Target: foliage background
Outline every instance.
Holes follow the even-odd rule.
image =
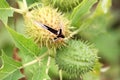
[[[100,74],[101,80],[119,80],[120,78],[119,74],[120,74],[120,42],[120,10],[120,0],[112,0],[112,5],[110,14],[111,13],[113,15],[112,18],[106,15],[107,16],[102,16],[102,15],[97,19],[99,20],[94,21],[96,25],[102,26],[99,29],[89,28],[87,30],[80,32],[80,36],[75,35],[78,37],[81,37],[96,44],[97,48],[101,51],[99,51],[100,61],[103,65],[102,71],[103,69],[110,68],[105,72],[101,72],[101,76]],[[14,55],[12,55],[14,50],[14,45],[8,33],[5,28],[3,23],[0,20],[0,49],[3,49],[6,54],[11,57]],[[17,31],[21,33],[24,33],[24,27],[23,20],[22,16],[16,13],[14,13],[14,17],[9,17],[8,24],[12,26]],[[14,0],[7,0],[9,4],[13,7],[17,8],[19,7],[16,1]],[[38,0],[27,0],[29,5],[37,1]],[[104,22],[105,19],[108,22]],[[1,67],[1,63],[0,61],[0,65]]]

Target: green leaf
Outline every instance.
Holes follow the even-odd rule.
[[[108,61],[109,61],[109,63],[113,64],[111,65],[119,63],[119,58],[118,57],[119,53],[119,49],[120,49],[118,45],[118,41],[117,43],[118,40],[116,34],[108,33],[106,34],[101,34],[95,38],[94,43],[95,41],[96,46],[99,50],[100,51],[102,56]]]
[[[51,80],[48,74],[46,74],[46,70],[47,66],[46,65],[48,64],[44,64],[42,65],[34,70],[34,71],[33,75],[32,80],[45,80],[43,79],[47,80]]]
[[[24,69],[28,77],[28,80],[50,80],[50,77],[49,77],[47,73],[46,75],[47,63],[48,58],[47,60],[48,56],[46,57],[39,62],[36,63],[36,64],[29,66],[25,68]]]
[[[7,28],[9,32],[12,36],[12,37],[14,40],[15,44],[20,50],[21,51],[23,52],[19,54],[22,56],[22,63],[26,64],[31,61],[33,61],[37,57],[42,54],[46,52],[47,51],[46,47],[44,47],[40,49],[37,45],[37,43],[36,45],[32,39],[29,39],[25,37],[19,33],[18,33],[10,28],[8,26]],[[46,69],[46,64],[40,65],[39,64],[37,61],[36,63],[28,66],[23,69],[25,69],[25,73],[29,78],[27,79],[32,80],[43,80],[43,78],[49,79],[47,78],[49,77],[47,74],[46,75],[44,70]]]
[[[51,80],[49,76],[46,72],[47,67],[48,69],[47,65],[48,59],[49,61],[48,57],[47,57],[43,59],[41,65],[37,67],[39,68],[35,68],[35,72],[33,74],[32,80]],[[39,75],[38,76],[38,74],[39,74]]]
[[[80,33],[81,36],[90,40],[94,39],[94,37],[99,35],[101,33],[105,33],[106,32],[106,28],[111,25],[113,18],[113,17],[109,10],[110,10],[111,4],[111,0],[107,0],[103,1],[105,0],[100,0],[96,7],[96,8],[89,17],[88,16],[86,20],[83,20],[85,21],[81,24],[83,25],[80,25],[80,29],[81,27],[82,29]]]
[[[102,64],[98,62],[97,61],[94,67],[94,71],[89,72],[84,75],[83,76],[83,80],[100,80],[100,75],[101,71],[100,70],[102,66]]]
[[[83,76],[83,80],[100,80],[100,74],[98,74],[94,72],[89,72],[84,75]]]
[[[3,64],[1,68],[0,69],[0,80],[17,80],[23,77],[24,76],[20,73],[19,68],[23,65],[21,63],[16,61],[9,57],[2,51],[2,56],[1,56]]]
[[[6,0],[0,0],[0,5],[1,3],[0,8],[10,8],[8,2],[7,4]]]
[[[75,26],[79,26],[83,20],[81,19],[85,18],[86,14],[87,16],[88,14],[89,13],[91,8],[93,5],[94,4],[98,1],[96,0],[84,0],[80,3],[82,4],[80,4],[76,7],[72,13],[71,18],[72,22],[71,25]]]
[[[105,14],[109,13],[109,11],[111,7],[112,1],[110,0],[100,0],[95,11],[94,11],[93,15],[94,19],[96,16],[99,16],[103,14],[105,15]]]
[[[8,17],[12,17],[13,16],[13,12],[14,12],[10,7],[8,3],[7,4],[6,0],[0,0],[0,18],[6,26],[8,19]]]
[[[95,38],[101,34],[102,35],[108,33],[106,34],[110,34],[107,32],[108,27],[111,26],[112,21],[110,20],[113,20],[113,16],[110,12],[109,9],[110,11],[111,4],[111,0],[107,0],[103,1],[105,0],[100,0],[98,4],[97,5],[96,9],[95,10],[90,16],[90,17],[85,20],[81,27],[84,26],[82,27],[86,27],[86,29],[82,30],[80,33],[81,36],[85,38],[93,41],[94,39],[97,40]]]
[[[39,55],[41,49],[36,45],[38,44],[35,44],[33,40],[29,38],[24,37],[22,34],[18,33],[10,28],[8,26],[7,28],[9,32],[12,36],[12,37],[14,40],[15,44],[20,50],[21,51],[25,54],[35,56]],[[43,50],[43,52],[44,52],[44,51]]]

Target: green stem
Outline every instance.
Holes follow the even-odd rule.
[[[22,14],[24,13],[24,11],[20,9],[17,9],[12,7],[12,10],[17,13]]]
[[[83,78],[84,77],[80,76],[80,80],[83,80]]]
[[[26,0],[23,0],[23,3],[26,11],[28,9]]]
[[[70,34],[67,38],[63,39],[65,40],[68,40],[69,39],[76,34],[81,31],[81,28],[78,29]]]
[[[11,7],[13,11],[20,14],[25,14],[23,13],[27,11],[27,9],[28,9],[26,0],[23,0],[24,8],[23,10],[19,9],[18,9]]]
[[[62,80],[62,70],[59,70],[59,72],[60,80]]]
[[[73,32],[66,38],[63,40],[68,40],[69,39],[73,36],[81,31],[86,29],[88,26],[89,25],[84,24],[82,25],[78,28],[78,29]]]
[[[49,55],[48,59],[46,71],[46,74],[48,74],[50,63],[51,57]]]
[[[41,56],[32,61],[29,62],[20,67],[20,69],[31,65],[36,63],[37,62],[41,61],[40,60],[48,55],[48,53],[46,53]]]

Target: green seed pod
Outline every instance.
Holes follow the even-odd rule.
[[[69,11],[70,11],[74,9],[74,7],[75,7],[83,0],[42,0],[43,3],[47,5],[51,5],[56,8],[57,8],[62,11],[66,11],[64,12]]]
[[[95,64],[98,60],[96,48],[95,50],[94,47],[91,45],[90,45],[87,43],[80,41],[75,40],[74,42],[73,40],[68,42],[68,46],[67,47],[63,47],[57,50],[57,53],[55,58],[56,60],[56,64],[58,65],[59,69],[60,69],[67,72],[69,74],[73,74],[77,77],[87,72],[92,71]]]
[[[55,59],[53,58],[51,58],[51,63],[49,69],[49,73],[48,74],[52,80],[54,80],[58,79],[59,80],[58,78],[60,78],[59,70],[57,65],[55,63]],[[74,75],[66,73],[65,71],[62,71],[62,75],[61,73],[62,77],[62,79],[65,80],[81,80],[80,77],[75,77]]]
[[[47,30],[44,28],[35,24],[35,21],[39,23],[41,23],[50,27],[58,31],[62,26],[62,33],[65,37],[69,36],[70,32],[68,28],[70,25],[69,19],[68,21],[62,14],[61,16],[61,13],[56,10],[58,9],[54,9],[48,6],[44,7],[43,5],[43,7],[39,7],[28,12],[24,15],[26,30],[25,30],[27,35],[32,38],[33,38],[36,43],[41,47],[45,46],[50,49],[52,48],[53,49],[60,47],[62,45],[64,45],[64,41],[63,38],[57,39],[59,40],[54,41],[54,37],[55,38],[58,36],[54,34],[48,30]]]

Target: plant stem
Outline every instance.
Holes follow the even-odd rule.
[[[47,53],[46,53],[41,56],[32,61],[29,62],[20,67],[20,69],[31,65],[34,64],[39,61],[43,58],[49,54]]]
[[[83,80],[82,76],[80,76],[80,80]]]
[[[20,9],[17,9],[12,7],[12,10],[17,13],[22,14],[24,13],[24,11]]]
[[[80,27],[79,29],[78,29],[70,34],[67,38],[63,39],[65,40],[68,40],[69,39],[74,35],[78,33],[81,29]]]
[[[62,70],[59,70],[59,72],[60,80],[62,80]]]
[[[27,3],[26,0],[23,0],[23,3],[26,11],[28,9],[27,7]]]
[[[16,13],[23,14],[26,10],[27,12],[27,8],[28,9],[26,0],[23,0],[24,8],[24,10],[18,9],[12,7],[13,11],[15,11]]]
[[[73,32],[66,38],[63,40],[68,40],[69,39],[76,34],[83,30],[84,30],[89,26],[85,24],[83,24],[83,25],[78,28],[78,29]],[[86,26],[86,27],[85,28],[85,26]]]
[[[48,57],[47,67],[46,70],[46,74],[48,74],[49,68],[51,57]]]

